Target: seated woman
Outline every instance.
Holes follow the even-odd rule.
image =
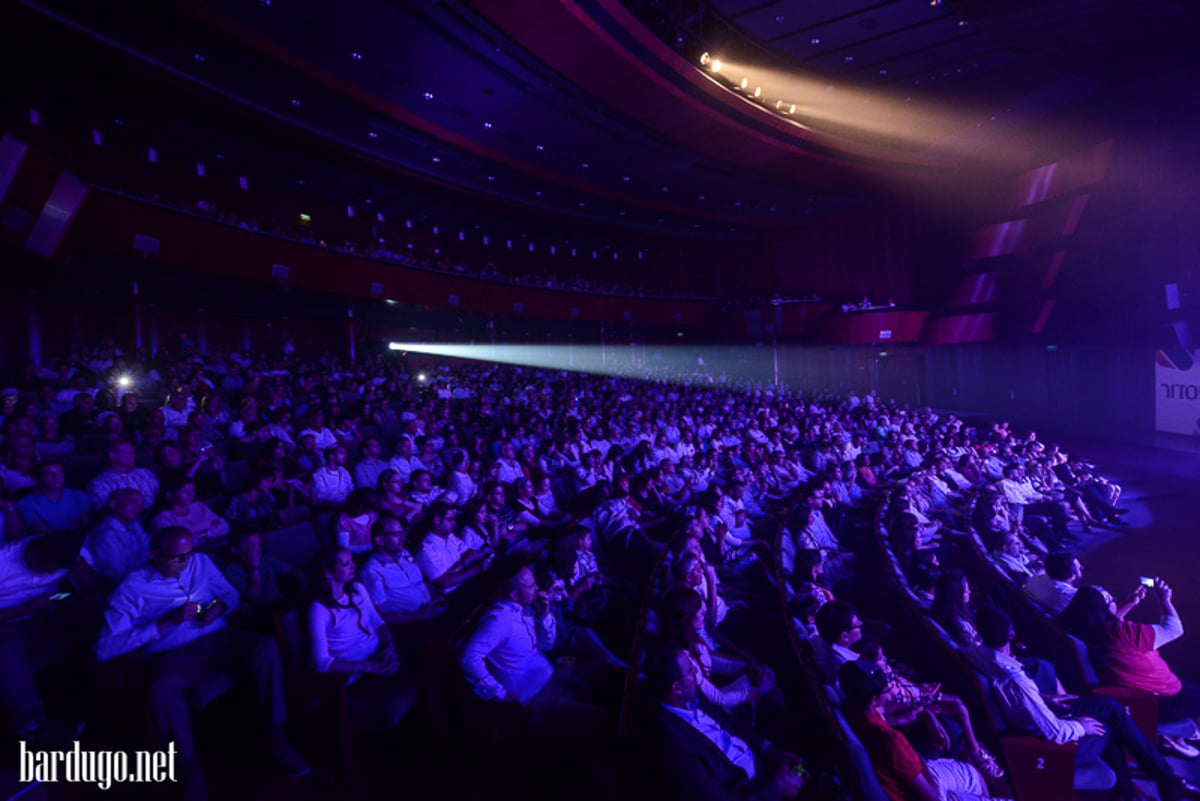
[[[714,647],[706,631],[703,601],[695,591],[684,587],[676,587],[666,594],[659,617],[659,633],[662,638],[675,644],[686,651],[698,669],[697,680],[699,691],[707,701],[719,707],[730,708],[752,703],[771,691],[774,686],[774,676],[770,669],[737,660],[724,660],[719,656],[721,670],[714,668]],[[740,674],[732,681],[720,686],[713,683],[714,673],[726,675]]]
[[[335,518],[334,525],[335,538],[339,547],[347,549],[356,555],[367,553],[372,549],[371,527],[379,517],[376,508],[378,500],[374,490],[361,488],[351,492],[342,509]]]
[[[824,572],[825,560],[822,552],[818,549],[804,549],[796,552],[794,573],[791,578],[791,582],[796,594],[801,595],[810,594],[818,598],[822,604],[827,603],[835,599],[833,591],[824,585]]]
[[[536,536],[553,536],[553,532],[569,522],[570,518],[565,516],[551,517],[542,515],[539,509],[535,481],[528,477],[519,477],[514,483],[515,495],[509,504],[515,513],[516,519],[525,524],[527,532],[534,529],[542,529],[541,534]]]
[[[309,606],[308,625],[310,652],[314,669],[318,672],[344,674],[352,684],[352,695],[370,695],[372,700],[371,715],[383,719],[374,722],[384,730],[392,729],[416,702],[418,693],[398,675],[400,665],[388,626],[377,611],[363,585],[355,581],[356,567],[350,550],[341,548],[318,555],[313,581],[314,599]]]
[[[1103,682],[1113,685],[1152,692],[1159,696],[1159,720],[1171,722],[1200,718],[1200,684],[1182,680],[1176,676],[1158,650],[1183,635],[1182,622],[1172,602],[1172,588],[1160,579],[1155,579],[1153,588],[1139,586],[1126,604],[1119,608],[1111,595],[1101,588],[1093,586],[1081,588],[1060,616],[1061,626],[1087,644],[1089,656]],[[1127,614],[1149,594],[1153,594],[1159,606],[1159,622],[1154,624],[1138,623],[1125,620]],[[1160,737],[1160,743],[1168,752],[1190,757],[1200,756],[1192,745],[1178,738]]]
[[[165,508],[151,520],[150,529],[151,534],[169,526],[182,526],[193,534],[194,547],[202,551],[211,551],[223,544],[230,530],[229,522],[215,514],[205,503],[196,501],[195,480],[185,477],[175,479],[164,487],[163,495]]]
[[[377,488],[378,507],[380,511],[385,511],[397,517],[410,522],[420,510],[420,506],[410,502],[406,496],[403,478],[397,470],[389,468],[380,473],[377,482]]]

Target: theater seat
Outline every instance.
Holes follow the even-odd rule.
[[[889,801],[888,797],[880,785],[869,757],[865,749],[850,726],[842,711],[843,698],[839,689],[832,685],[823,685],[827,699],[845,739],[848,754],[852,765],[859,778],[863,795],[866,801]]]
[[[314,558],[320,547],[312,524],[306,521],[265,533],[262,538],[262,545],[264,552],[302,570],[306,570]]]

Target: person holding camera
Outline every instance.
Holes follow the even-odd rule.
[[[1060,620],[1065,629],[1088,644],[1089,655],[1102,681],[1112,685],[1151,692],[1159,696],[1159,719],[1165,723],[1200,718],[1200,684],[1182,680],[1174,673],[1158,650],[1182,636],[1183,625],[1172,601],[1172,588],[1159,577],[1140,584],[1125,605],[1118,607],[1113,597],[1103,588],[1093,586],[1080,589],[1062,614]],[[1132,622],[1125,619],[1127,614],[1149,596],[1154,596],[1159,608],[1159,621],[1153,624]],[[1169,753],[1190,758],[1200,756],[1200,752],[1193,743],[1175,737],[1160,737],[1160,746]]]

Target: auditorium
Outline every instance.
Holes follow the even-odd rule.
[[[0,801],[336,801],[398,798],[437,801],[1177,801],[1200,798],[1200,652],[1187,625],[1200,617],[1200,562],[1192,541],[1200,478],[1200,107],[1194,102],[1200,6],[1175,0],[390,0],[182,0],[117,3],[15,0],[0,7],[0,548]]]

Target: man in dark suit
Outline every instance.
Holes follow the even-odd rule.
[[[738,732],[718,710],[710,712],[699,708],[697,689],[697,667],[686,651],[668,643],[648,652],[645,668],[649,703],[645,718],[646,743],[652,755],[651,767],[668,796],[693,801],[770,801],[795,798],[804,784],[796,769],[800,764],[799,758],[775,748],[751,731]]]

